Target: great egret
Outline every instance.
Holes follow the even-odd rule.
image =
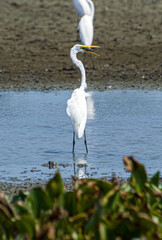
[[[88,4],[87,0],[73,0],[73,4],[75,8],[77,15],[77,26],[78,24],[78,16],[82,16],[81,17],[85,15],[90,15],[91,13],[90,5]],[[79,39],[78,30],[77,28],[77,40]]]
[[[78,139],[82,138],[84,134],[84,140],[86,151],[87,154],[88,152],[87,143],[86,138],[85,127],[87,119],[87,109],[86,98],[86,94],[85,90],[87,86],[86,82],[86,78],[85,69],[81,61],[77,59],[76,55],[77,55],[78,52],[85,52],[93,54],[99,56],[98,54],[94,53],[92,49],[99,47],[97,46],[88,46],[76,44],[71,48],[70,55],[71,58],[73,63],[80,69],[81,73],[81,83],[80,88],[75,89],[72,94],[70,99],[67,102],[67,106],[66,111],[71,120],[73,128],[73,147],[72,151],[74,155],[75,141],[75,134]]]
[[[88,46],[92,45],[93,39],[93,27],[94,11],[94,5],[92,1],[91,0],[87,0],[87,2],[88,2],[91,9],[91,11],[90,15],[86,15],[82,16],[79,23],[78,28],[80,35],[80,39],[83,45],[88,45]]]
[[[86,15],[82,16],[78,25],[78,28],[80,36],[81,43],[84,45],[88,45],[88,46],[92,45],[94,33],[93,22],[95,9],[94,11],[94,5],[92,1],[91,0],[87,0],[87,1],[89,4],[91,10],[91,14],[90,15]],[[92,60],[93,68],[94,68],[93,58]]]

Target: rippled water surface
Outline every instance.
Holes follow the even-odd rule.
[[[12,92],[0,94],[0,180],[11,181],[25,181],[29,180],[36,181],[46,181],[54,174],[56,169],[59,169],[63,178],[70,177],[74,175],[81,177],[108,177],[115,176],[126,177],[130,175],[125,172],[122,160],[124,155],[132,155],[138,160],[145,165],[147,171],[150,175],[161,169],[162,153],[162,91],[117,91],[93,92],[92,97],[88,97],[88,118],[86,128],[87,139],[89,152],[86,156],[83,139],[76,141],[76,153],[74,158],[71,152],[72,148],[72,128],[70,120],[66,113],[66,101],[71,96],[71,91],[54,91],[49,93],[37,92],[32,92],[18,93]],[[42,164],[48,164],[49,161],[57,161],[58,167],[52,170]]]

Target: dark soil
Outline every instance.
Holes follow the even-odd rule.
[[[40,90],[63,89],[73,89],[79,85],[80,74],[73,66],[69,54],[70,49],[76,42],[76,32],[77,26],[75,10],[73,6],[72,0],[64,1],[66,0],[1,0],[0,15],[0,27],[1,31],[0,38],[0,90]],[[94,31],[94,40],[93,45],[98,45],[102,47],[99,49],[100,57],[94,57],[96,69],[92,69],[91,59],[87,56],[86,67],[88,89],[105,90],[110,89],[162,89],[162,1],[158,0],[104,0],[100,1],[94,0],[95,8]],[[78,58],[82,59],[81,54]]]
[[[36,183],[28,182],[20,183],[16,183],[0,182],[0,192],[2,192],[6,195],[10,196],[11,197],[18,194],[21,189],[23,192],[27,192],[31,190],[32,188],[39,187],[45,188],[46,184],[44,183]],[[71,179],[64,179],[63,181],[64,187],[66,191],[72,191],[74,190],[75,178],[72,177]],[[104,177],[102,180],[112,182],[117,181],[122,184],[128,180],[126,179],[119,179],[115,178],[109,179],[109,180]]]
[[[6,195],[10,196],[11,197],[18,194],[21,189],[23,192],[27,192],[31,190],[32,188],[39,187],[45,188],[46,184],[44,183],[34,183],[30,182],[18,183],[1,182],[0,183],[0,192],[2,192]],[[72,179],[66,179],[68,180],[64,180],[64,185],[66,190],[68,191],[72,191],[73,189],[73,187],[74,183]]]

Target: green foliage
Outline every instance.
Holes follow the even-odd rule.
[[[39,188],[32,189],[28,194],[23,193],[22,191],[9,202],[8,202],[3,194],[0,194],[0,239],[5,240],[34,240],[46,239],[69,240],[88,240],[95,239],[107,240],[148,239],[162,239],[162,193],[160,185],[160,174],[156,173],[151,179],[147,179],[145,168],[132,157],[124,157],[123,160],[127,169],[131,172],[131,179],[126,183],[121,186],[115,178],[112,183],[99,180],[91,179],[76,180],[73,192],[65,192],[62,180],[58,171],[54,178],[50,180],[45,189]]]

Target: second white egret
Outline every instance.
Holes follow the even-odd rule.
[[[95,11],[94,9],[94,5],[92,1],[91,0],[87,0],[89,4],[91,11],[90,15],[85,15],[81,17],[83,18],[81,18],[79,23],[78,28],[80,35],[80,39],[82,44],[85,45],[91,46],[93,41],[93,29],[94,31],[93,27],[94,11]]]
[[[84,45],[88,45],[88,46],[92,45],[94,33],[93,21],[94,19],[94,13],[95,11],[93,1],[89,0],[86,1],[90,4],[89,5],[91,10],[91,14],[90,15],[86,15],[82,16],[78,25],[78,28],[80,36],[81,43]],[[94,63],[92,58],[93,69],[94,67]]]
[[[81,17],[85,15],[90,15],[91,13],[90,5],[88,4],[87,0],[73,0],[73,4],[77,14],[77,26],[78,24],[78,16],[82,16]],[[77,30],[77,41],[79,40],[78,29]]]

